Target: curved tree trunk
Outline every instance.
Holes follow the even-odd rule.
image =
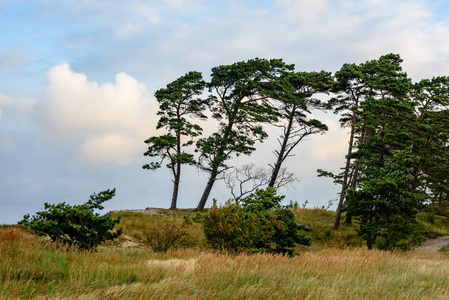
[[[352,153],[354,137],[355,133],[355,126],[356,116],[354,113],[352,120],[350,136],[347,156],[346,157],[346,162],[343,181],[342,185],[342,189],[340,195],[339,203],[336,212],[336,216],[333,229],[334,228],[335,230],[339,228],[341,217],[341,211],[343,207],[345,195],[348,185],[349,170],[350,166],[351,160],[349,157]]]
[[[181,164],[179,163],[177,163],[177,171],[174,177],[174,184],[172,198],[170,209],[176,209],[177,207],[177,202],[179,187],[180,180]]]
[[[277,178],[283,161],[284,161],[285,157],[285,153],[287,146],[288,141],[292,127],[293,121],[293,113],[291,117],[290,117],[288,126],[286,130],[285,130],[283,142],[280,150],[277,154],[277,160],[274,166],[271,178],[268,186],[270,187],[274,187]]]
[[[218,174],[216,170],[214,170],[212,171],[205,189],[197,207],[197,209],[204,209],[206,203],[209,196]]]
[[[197,209],[204,209],[205,206],[213,186],[219,173],[220,160],[224,159],[220,157],[224,155],[225,144],[227,140],[231,134],[232,128],[239,108],[236,107],[230,117],[227,125],[225,129],[222,137],[222,141],[223,141],[221,145],[217,151],[215,158],[216,160],[218,157],[218,161],[215,161],[212,166],[212,171],[204,191],[197,207]]]
[[[357,161],[353,174],[352,183],[351,181],[351,186],[354,190],[356,188],[357,184],[358,177],[359,173],[360,163],[360,158],[358,158]],[[365,142],[366,128],[366,120],[364,120],[362,131],[360,139],[360,144],[364,143]],[[348,225],[352,223],[352,218],[350,215],[346,215],[345,221],[345,225],[346,223]]]

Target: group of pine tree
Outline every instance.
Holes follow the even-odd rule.
[[[278,149],[273,149],[276,156],[274,162],[267,162],[271,169],[261,182],[270,187],[277,187],[284,178],[286,170],[281,166],[304,137],[328,131],[328,127],[320,121],[312,117],[312,110],[331,110],[340,116],[340,125],[350,130],[347,153],[339,175],[320,169],[317,175],[332,177],[334,182],[341,185],[334,229],[340,226],[341,213],[345,213],[347,223],[354,217],[361,223],[359,233],[366,241],[370,250],[378,237],[386,236],[391,246],[413,235],[416,230],[415,216],[419,209],[427,204],[441,205],[447,202],[449,190],[449,110],[449,77],[442,76],[413,83],[401,67],[402,60],[398,54],[390,54],[360,64],[345,64],[334,74],[327,72],[297,72],[294,65],[285,63],[282,59],[256,59],[213,67],[209,83],[204,80],[200,72],[191,71],[154,93],[159,105],[157,129],[164,129],[164,134],[147,139],[148,149],[144,155],[161,159],[144,165],[143,169],[158,169],[165,160],[173,175],[173,192],[171,208],[176,208],[182,165],[193,165],[210,175],[198,205],[198,209],[204,208],[215,182],[233,168],[228,164],[233,156],[249,155],[256,150],[255,145],[268,137],[266,130],[270,125],[279,127]],[[202,136],[202,129],[195,120],[205,120],[209,117],[214,120],[218,130],[208,136]],[[318,94],[328,95],[326,101],[318,100]]]

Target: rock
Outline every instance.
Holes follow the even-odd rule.
[[[310,225],[306,224],[305,223],[303,229],[306,231],[313,231],[313,230]]]

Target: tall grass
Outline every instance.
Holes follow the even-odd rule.
[[[131,239],[135,242],[146,245],[148,241],[148,237],[152,235],[156,231],[161,229],[167,223],[179,226],[183,223],[184,217],[188,217],[190,219],[194,218],[196,214],[191,210],[176,210],[156,209],[157,213],[136,212],[128,211],[120,211],[112,212],[112,217],[115,218],[120,215],[122,218],[119,226],[123,227],[124,236],[121,237],[113,242],[106,243],[106,245],[117,245],[127,239]],[[198,247],[205,247],[206,245],[204,234],[199,223],[191,222],[193,223],[186,227],[187,232],[192,245],[196,245]]]
[[[337,231],[333,229],[333,225],[335,217],[335,212],[324,209],[315,208],[311,209],[297,208],[292,210],[297,222],[302,224],[304,223],[310,225],[313,230],[306,233],[311,236],[312,240],[311,246],[307,247],[301,247],[298,249],[302,252],[307,251],[316,251],[331,248],[345,249],[348,248],[358,248],[363,247],[367,244],[362,238],[358,236],[356,230],[358,227],[356,221],[349,225],[342,223]],[[343,214],[342,220],[344,220],[344,216]]]
[[[403,253],[394,253],[356,249],[329,249],[313,252],[307,252],[292,258],[284,256],[263,254],[234,256],[205,250],[189,249],[170,251],[165,254],[156,254],[144,249],[101,248],[96,252],[82,252],[56,245],[43,243],[39,238],[14,228],[1,228],[0,233],[0,299],[208,299],[449,299],[449,255],[440,253],[413,252]]]

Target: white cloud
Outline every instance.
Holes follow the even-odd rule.
[[[192,1],[174,0],[161,3],[138,1],[132,1],[111,6],[106,2],[92,4],[71,2],[70,6],[84,22],[78,22],[99,29],[82,36],[83,43],[72,56],[76,55],[77,67],[92,74],[108,74],[124,70],[131,72],[140,79],[157,87],[166,83],[165,79],[193,70],[208,71],[211,67],[255,57],[284,58],[286,62],[296,64],[299,69],[312,70],[325,69],[335,71],[344,63],[359,63],[391,52],[402,54],[406,71],[415,78],[431,77],[433,71],[441,75],[449,66],[447,32],[449,27],[447,22],[437,22],[435,17],[437,13],[428,1],[382,0],[347,1],[313,0],[279,0],[262,3],[251,1],[227,1],[220,3],[198,0]],[[108,26],[98,28],[98,17]],[[79,49],[86,49],[85,55],[79,55]],[[158,70],[157,77],[147,69]],[[101,62],[101,68],[94,67]],[[99,45],[92,50],[92,45]]]
[[[136,149],[142,149],[143,141],[136,137],[128,137],[122,134],[105,134],[89,138],[88,137],[79,150],[79,154],[84,162],[91,164],[105,164],[110,162],[114,162],[118,165],[126,165],[136,161]]]
[[[44,90],[37,108],[37,118],[44,132],[57,139],[63,139],[80,140],[82,144],[78,151],[83,161],[93,164],[115,163],[121,165],[128,164],[141,157],[145,149],[144,140],[153,134],[157,120],[157,102],[149,96],[145,86],[127,74],[121,73],[116,76],[115,83],[109,83],[100,84],[88,81],[86,75],[74,72],[66,62],[50,69],[47,75],[49,84]]]
[[[2,116],[2,110],[10,110],[16,113],[22,114],[26,114],[30,113],[34,105],[34,100],[16,98],[12,98],[5,95],[0,94],[0,120]]]

